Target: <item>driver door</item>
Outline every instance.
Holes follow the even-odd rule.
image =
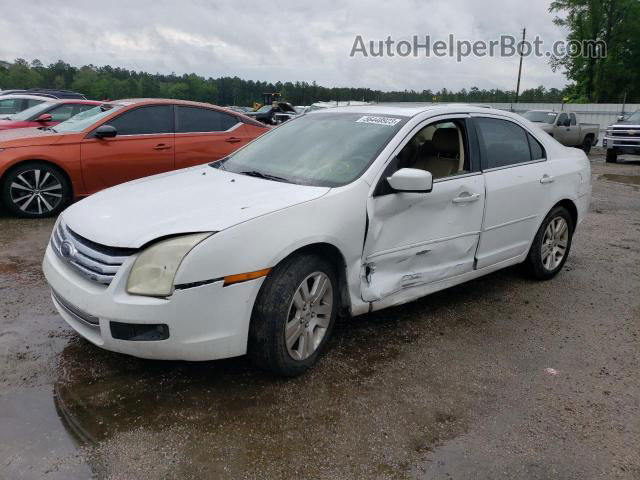
[[[363,269],[361,283],[362,299],[367,302],[392,301],[397,296],[405,301],[422,296],[419,287],[473,271],[482,222],[485,197],[485,188],[476,150],[469,148],[468,116],[453,116],[429,121],[416,128],[408,141],[388,164],[367,204],[369,226],[363,253]],[[397,193],[390,188],[386,179],[400,168],[421,168],[431,172],[434,180],[432,192],[427,193]],[[445,128],[447,132],[435,133]]]

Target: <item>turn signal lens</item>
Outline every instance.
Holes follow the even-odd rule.
[[[224,282],[223,286],[228,286],[233,284],[247,281],[263,277],[267,275],[271,270],[271,268],[267,268],[261,270],[252,272],[232,275],[224,277]]]

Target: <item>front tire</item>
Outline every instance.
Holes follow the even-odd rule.
[[[42,162],[26,162],[9,171],[5,176],[1,188],[2,204],[15,216],[26,218],[39,218],[57,215],[67,206],[71,199],[71,187],[67,178],[60,170],[53,166]]]
[[[311,254],[300,254],[286,259],[271,272],[262,287],[255,304],[250,325],[248,353],[256,366],[279,376],[293,377],[304,373],[318,361],[330,337],[336,318],[339,294],[336,274],[332,265],[321,257]]]
[[[553,278],[563,267],[568,257],[571,247],[574,228],[572,217],[565,207],[557,206],[546,216],[534,238],[531,248],[525,263],[526,268],[532,277],[541,280],[547,280]]]
[[[616,151],[612,149],[608,149],[606,153],[606,163],[617,163],[617,156],[618,156]]]

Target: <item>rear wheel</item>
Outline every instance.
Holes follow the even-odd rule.
[[[558,206],[550,212],[542,223],[535,237],[525,264],[529,273],[536,279],[545,280],[552,278],[562,269],[568,257],[572,241],[572,236],[574,228],[571,216],[566,208]]]
[[[45,163],[37,162],[27,162],[9,171],[6,175],[2,184],[2,203],[14,215],[27,218],[37,218],[56,215],[65,208],[71,198],[71,187],[65,175],[58,169]]]
[[[593,143],[593,138],[589,136],[584,139],[581,148],[585,153],[585,154],[589,154],[591,150]]]
[[[617,153],[616,151],[612,149],[608,149],[606,153],[606,163],[617,163]]]
[[[330,263],[318,256],[309,254],[301,254],[285,260],[273,270],[265,282],[257,299],[252,316],[249,337],[249,354],[256,366],[281,376],[292,377],[302,374],[317,362],[330,336],[336,318],[338,293],[338,286],[335,272]]]

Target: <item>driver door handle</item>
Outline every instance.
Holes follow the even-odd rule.
[[[480,194],[470,194],[466,192],[452,200],[454,204],[459,204],[470,203],[478,201],[480,198]]]
[[[225,141],[229,143],[238,143],[242,141],[240,138],[234,137],[229,137],[231,138],[227,138]]]
[[[540,180],[540,183],[543,184],[549,184],[554,182],[555,181],[554,177],[547,174],[544,174]]]
[[[166,150],[171,149],[171,146],[166,144],[161,143],[152,148],[155,150]]]

